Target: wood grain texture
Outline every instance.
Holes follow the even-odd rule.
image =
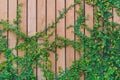
[[[7,0],[0,0],[0,20],[3,19],[3,20],[7,20],[7,11],[8,13],[7,8]],[[0,54],[0,63],[5,60],[5,57],[4,59],[3,54]],[[7,36],[7,32],[4,32],[3,35]],[[2,28],[0,25],[0,30]]]
[[[17,0],[8,0],[9,2],[9,6],[8,4],[9,8],[9,13],[8,17],[10,18],[8,18],[9,22],[13,24],[13,22],[16,18],[17,14],[16,12],[17,6]],[[17,42],[17,38],[15,34],[9,31],[8,34],[8,47],[12,49],[13,48],[16,46]],[[17,55],[17,51],[15,50],[12,52],[16,55]]]
[[[27,0],[18,0],[18,4],[21,3],[23,4],[21,8],[20,6],[21,12],[20,11],[21,16],[21,23],[20,21],[21,28],[20,28],[23,33],[27,34]]]
[[[94,22],[93,17],[93,7],[85,3],[85,10],[84,8],[85,12],[85,16],[87,17],[87,20],[85,20],[86,25],[90,28],[93,29],[93,20]],[[89,37],[90,36],[90,32],[89,31],[85,29],[85,35]],[[81,78],[84,80],[86,79],[84,77],[86,76],[84,75],[85,76]],[[85,50],[86,52],[86,49]]]
[[[37,0],[37,32],[39,32],[43,31],[46,27],[46,0]],[[42,79],[45,80],[44,76],[43,75],[43,71],[42,73],[41,68],[37,68],[37,79],[40,80]],[[38,43],[41,43],[42,41],[42,39],[40,39],[39,38]],[[40,63],[42,63],[41,61]]]
[[[0,19],[7,20],[7,0],[0,0]]]
[[[57,66],[57,72],[58,74],[59,70],[65,70],[65,48],[59,49],[57,48],[58,57]],[[60,36],[65,37],[65,18],[61,19],[59,23],[57,25],[57,34]],[[56,3],[56,7],[57,11],[56,9],[57,13],[57,16],[59,16],[59,11],[63,10],[65,7],[65,1],[63,0],[57,0]]]
[[[74,40],[74,31],[73,33],[74,29],[74,28],[67,29],[68,26],[73,25],[74,25],[74,8],[73,8],[67,13],[66,18],[66,38],[71,39],[69,40]],[[72,46],[68,46],[67,48],[66,46],[66,67],[69,68],[72,64],[72,63],[74,60],[74,48],[73,50]],[[66,8],[73,4],[74,4],[74,0],[68,0],[70,1],[66,0]]]
[[[37,27],[36,20],[36,0],[28,0],[28,36],[32,36],[35,35],[36,31],[36,25]],[[37,70],[35,66],[34,71],[34,73],[37,77]],[[37,47],[37,46],[36,45],[36,47]]]
[[[113,9],[113,13],[114,17],[113,15],[113,21],[119,23],[120,23],[120,18],[117,14],[115,10],[116,9]]]
[[[20,28],[21,32],[22,32],[27,35],[27,0],[18,0],[18,4],[22,3],[23,4],[21,8],[20,6],[21,12],[20,11],[21,17],[21,18],[20,21],[21,19],[20,24]],[[24,57],[25,54],[24,51],[22,51],[18,50],[18,56],[20,56]],[[23,40],[19,39],[18,40],[18,44],[20,44],[24,42]],[[19,64],[18,62],[18,73],[20,73]]]
[[[54,21],[55,23],[55,0],[47,0],[47,26],[53,25],[52,24]],[[54,72],[55,74],[55,54],[51,52],[50,51],[50,55],[49,59],[51,60],[52,64],[52,69]],[[55,41],[55,29],[51,29],[48,31],[47,32],[48,35],[49,33],[53,32],[53,37],[52,35],[49,39],[49,41],[53,42],[51,41]]]
[[[79,9],[79,5],[76,5],[75,8],[75,21],[76,21],[79,14],[77,12]],[[75,60],[78,60],[79,58],[79,54],[76,50],[75,52]],[[79,40],[78,39],[76,35],[75,37],[75,41]],[[83,32],[85,31],[83,30],[82,30]],[[75,22],[75,24],[76,24],[76,23]]]
[[[36,31],[36,0],[28,0],[28,35],[30,36],[35,35]]]
[[[75,21],[77,20],[77,16],[78,18],[79,16],[78,12],[80,9],[79,5],[76,5],[75,8]],[[81,51],[82,52],[79,52],[75,51],[75,60],[79,60],[81,54],[85,53]],[[84,34],[85,33],[85,29],[84,28],[80,28],[81,33]],[[84,80],[84,73],[81,77],[80,75],[80,80]],[[85,4],[84,0],[82,0],[82,4],[81,4],[83,7],[84,9],[84,4]],[[79,41],[76,35],[75,37],[75,41]],[[82,13],[84,13],[83,11]],[[75,22],[75,24],[76,24],[76,23]],[[84,43],[83,42],[83,44],[84,44]]]
[[[21,3],[24,5],[21,7],[20,6],[21,12],[20,13],[22,17],[21,16],[20,28],[21,32],[22,32],[27,35],[27,1],[25,0],[18,0],[18,4]],[[24,56],[24,52],[23,51],[19,51],[18,49],[18,56]],[[18,44],[22,43],[24,41],[19,39],[18,42]]]
[[[86,25],[89,26],[92,30],[93,28],[93,7],[87,4],[85,4],[85,16],[88,16],[88,18],[89,19],[85,20]],[[88,36],[90,36],[90,32],[86,30],[85,29],[85,34]]]

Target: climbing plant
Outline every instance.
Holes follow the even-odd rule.
[[[80,80],[80,77],[83,76],[85,80],[119,80],[120,78],[120,59],[119,61],[120,55],[120,24],[112,20],[113,21],[109,20],[114,17],[112,12],[111,11],[115,10],[119,17],[120,15],[120,1],[118,0],[84,0],[86,4],[87,4],[94,8],[94,24],[93,28],[91,28],[84,22],[89,19],[89,17],[85,15],[83,0],[75,0],[75,3],[67,8],[61,12],[60,13],[59,17],[57,18],[55,22],[53,22],[51,26],[49,26],[44,30],[39,33],[37,33],[33,36],[28,36],[20,31],[21,26],[20,28],[21,17],[20,12],[21,12],[20,8],[22,4],[19,4],[17,10],[17,15],[16,19],[12,25],[9,21],[0,20],[0,26],[2,26],[0,29],[0,55],[3,55],[5,59],[0,64],[0,80],[36,80],[36,77],[34,73],[34,69],[36,66],[41,68],[45,78],[48,80]],[[66,46],[71,45],[78,52],[80,56],[79,59],[74,62],[73,63],[70,68],[65,71],[61,71],[60,73],[55,76],[54,72],[51,69],[51,61],[49,60],[49,56],[50,56],[49,52],[54,52],[52,53],[57,54],[55,50],[56,47],[61,48]],[[53,41],[49,41],[49,39],[53,34],[54,30],[48,34],[46,36],[46,30],[48,30],[56,27],[56,24],[59,23],[60,19],[64,18],[68,11],[76,5],[80,5],[79,10],[75,11],[78,15],[78,16],[75,22],[75,25],[69,26],[68,29],[70,28],[74,28],[74,33],[77,38],[77,40],[76,41],[67,39],[57,35],[55,40]],[[10,32],[14,33],[17,37],[17,39],[24,41],[20,43],[17,43],[15,47],[11,49],[12,48],[9,48],[7,42],[8,44],[7,36],[3,34],[6,32]],[[14,50],[19,50],[24,51],[24,55],[22,56],[18,56],[14,54]],[[86,30],[89,32],[90,36],[85,35],[81,30],[82,29]],[[41,39],[42,40],[39,44],[37,41]]]
[[[84,9],[85,11],[84,6],[81,1],[79,12],[78,10],[79,17],[78,15],[76,22],[76,23],[74,26],[74,33],[77,37],[77,41],[67,40],[69,39],[60,38],[58,38],[62,40],[68,45],[72,45],[74,49],[78,51],[80,55],[80,56],[79,60],[75,61],[71,67],[71,68],[65,71],[66,72],[61,72],[61,74],[57,76],[58,80],[80,80],[80,76],[84,76],[84,79],[87,80],[119,80],[120,78],[120,38],[120,24],[116,22],[113,20],[112,21],[109,19],[113,19],[114,16],[114,14],[110,11],[116,10],[116,12],[118,15],[119,17],[120,11],[120,0],[85,0],[85,3],[90,5],[90,6],[94,8],[94,20],[93,24],[94,24],[93,28],[91,28],[84,22],[86,21],[90,18],[86,16],[85,17]],[[88,36],[81,32],[81,29],[85,29],[84,30],[89,32],[90,35]],[[80,0],[76,0],[79,2],[80,2]]]

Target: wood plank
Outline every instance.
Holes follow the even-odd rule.
[[[20,28],[23,33],[27,34],[27,29],[26,31],[27,27],[27,1],[25,0],[18,0],[18,3],[22,3],[23,4],[21,8],[20,6],[21,12],[20,11],[21,17],[21,24],[20,22],[21,27],[22,28]]]
[[[7,0],[0,0],[0,19],[7,20]]]
[[[38,0],[37,3],[37,32],[40,32],[44,30],[46,26],[46,0]],[[41,79],[45,80],[44,76],[43,75],[43,71],[42,73],[41,68],[37,68],[37,79],[39,80],[43,80]],[[38,43],[42,42],[41,38],[39,41],[38,39]],[[41,61],[40,63],[42,63]]]
[[[74,8],[73,8],[67,13],[66,18],[66,30],[67,28],[66,33],[66,38],[71,39],[69,40],[74,40],[74,32],[73,34],[74,28],[67,29],[68,26],[73,25],[74,25]],[[72,64],[72,63],[74,60],[74,48],[73,50],[72,46],[68,46],[67,48],[66,46],[66,67],[69,68]],[[66,8],[73,4],[74,4],[74,0],[68,0],[70,1],[66,0]]]
[[[28,35],[30,36],[35,35],[36,31],[36,0],[28,0]]]
[[[80,15],[76,12],[79,11],[79,5],[76,5],[75,8],[75,21],[78,19],[76,18]],[[79,52],[75,51],[75,60],[78,60],[79,58]],[[77,36],[75,36],[75,41],[77,41]],[[84,30],[82,30],[83,32],[84,34]],[[76,23],[75,22],[75,24],[76,24]]]
[[[20,28],[21,32],[25,33],[26,35],[27,33],[27,1],[25,0],[18,0],[18,4],[21,3],[23,4],[21,8],[20,6],[21,11],[21,13],[20,11],[21,17]],[[18,56],[24,56],[25,55],[24,51],[22,51],[18,50]],[[21,43],[24,42],[23,40],[19,39],[18,42],[19,45]],[[18,73],[20,73],[19,64],[18,62]]]
[[[88,20],[84,21],[86,22],[86,26],[87,24],[92,30],[93,28],[93,7],[87,4],[85,4],[85,16],[88,16]],[[90,36],[90,32],[86,30],[85,29],[85,34],[88,36]]]
[[[36,31],[36,24],[37,26],[36,21],[36,0],[28,0],[28,36],[32,36],[35,35]],[[37,73],[36,75],[37,71],[36,66],[34,69],[34,73],[37,77]],[[36,47],[37,47],[37,46],[36,45]]]
[[[57,66],[57,74],[61,69],[64,70],[65,70],[65,48],[59,49],[57,48],[58,57]],[[61,19],[59,23],[57,25],[57,34],[60,36],[65,37],[65,18]],[[57,0],[56,3],[56,7],[57,11],[56,9],[57,13],[57,16],[59,16],[59,11],[63,10],[65,7],[65,1],[63,0]]]
[[[86,25],[89,26],[92,30],[93,28],[93,21],[94,23],[93,16],[93,7],[85,3],[85,16],[87,17],[88,15],[88,19],[86,20],[85,21]],[[85,35],[89,37],[90,36],[90,32],[85,29]],[[85,80],[84,76],[85,78],[85,74],[82,78],[84,79],[82,80]]]
[[[78,4],[77,6],[76,4],[75,9],[75,20],[76,22],[78,15],[79,17],[79,10],[81,10]],[[75,51],[75,60],[78,60],[80,56],[80,54],[84,53],[83,52],[79,52]],[[81,33],[84,34],[85,33],[85,29],[84,28],[80,28]],[[84,3],[85,5],[84,0],[82,0],[81,3],[81,4],[84,8]],[[75,37],[75,41],[78,41],[78,39],[76,35]],[[83,12],[82,12],[83,14],[85,13]]]
[[[9,2],[9,16],[8,14],[9,18],[10,19],[8,19],[10,23],[14,23],[12,22],[16,19],[17,13],[16,14],[17,4],[17,0],[8,0]],[[11,32],[8,32],[8,47],[12,49],[13,48],[16,46],[17,42],[17,38],[15,34]],[[17,51],[15,50],[13,52],[17,57]],[[17,67],[17,64],[14,64],[15,67]]]
[[[21,32],[25,33],[26,35],[27,33],[27,29],[26,31],[27,27],[27,20],[26,22],[27,14],[26,16],[27,12],[26,6],[27,4],[26,0],[19,0],[18,3],[22,3],[24,5],[19,9],[21,9],[21,13],[20,13],[22,17],[21,18],[20,28]],[[23,51],[19,51],[18,49],[18,56],[24,56],[24,52]],[[18,42],[19,44],[23,42],[23,40],[19,40]]]
[[[113,9],[113,13],[114,17],[113,15],[113,21],[119,23],[120,23],[120,18],[117,14],[115,10],[116,9]]]
[[[81,10],[79,5],[76,5],[75,8],[76,12],[77,11],[75,14],[75,21],[79,15],[79,13],[76,13],[80,11],[78,10]],[[75,60],[79,60],[80,54],[84,54],[83,53],[82,51],[79,52],[75,51]],[[81,33],[84,34],[85,33],[85,29],[84,28],[80,28]],[[84,8],[85,10],[84,4],[85,6],[85,2],[86,1],[82,0],[81,1],[82,4],[81,4]],[[80,80],[84,80],[84,73],[80,78]],[[78,41],[78,39],[75,35],[75,40]],[[84,13],[83,11],[82,13]],[[83,44],[84,44],[84,43],[83,42]]]
[[[55,22],[55,0],[48,0],[47,3],[47,26],[52,25],[52,22]],[[55,74],[55,54],[51,52],[50,53],[50,57],[49,58],[52,63],[52,69]],[[49,38],[49,42],[50,40],[51,42],[55,40],[55,29],[49,29],[51,30],[47,31],[47,35],[48,34],[54,31],[53,35]]]
[[[113,18],[113,22],[119,23],[120,25],[120,16],[118,16],[118,14],[116,12],[115,8],[113,8],[113,16],[114,14]],[[119,26],[115,27],[118,28],[119,28]]]
[[[7,20],[7,0],[0,0],[0,20],[3,19],[3,20]],[[5,57],[4,59],[3,54],[1,54],[0,57],[0,63],[5,60]],[[7,36],[7,32],[6,32],[4,33],[2,34],[6,36]],[[0,30],[2,27],[3,26],[0,26]]]

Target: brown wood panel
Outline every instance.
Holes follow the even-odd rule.
[[[73,25],[74,25],[74,8],[73,8],[67,13],[66,18],[66,38],[71,39],[69,40],[74,40],[74,31],[73,33],[74,29],[74,28],[67,29],[68,26]],[[66,67],[69,68],[72,64],[72,63],[74,60],[74,48],[73,50],[72,46],[68,46],[67,48],[66,46]],[[70,1],[66,0],[66,8],[73,4],[74,4],[74,0],[68,0]]]
[[[0,19],[7,20],[7,0],[0,0]]]
[[[87,20],[85,20],[86,25],[92,29],[93,29],[93,20],[94,22],[93,17],[93,7],[85,3],[85,15],[87,18]],[[85,29],[85,35],[89,37],[90,36],[90,32]],[[84,77],[83,78],[84,80]]]
[[[9,2],[8,7],[9,5],[9,12],[8,19],[10,23],[14,23],[13,22],[16,18],[17,12],[16,14],[17,4],[17,0],[8,0]],[[8,34],[8,47],[12,49],[13,48],[16,46],[17,42],[17,38],[15,34],[9,31]],[[15,50],[13,52],[17,57],[17,51]],[[17,64],[14,64],[15,67],[17,67]]]
[[[28,0],[28,36],[32,36],[35,35],[36,31],[36,24],[37,26],[36,21],[36,0]],[[37,77],[37,73],[36,75],[37,71],[35,66],[34,72]]]
[[[76,5],[75,8],[75,20],[76,22],[78,15],[79,17],[79,12],[80,8],[79,5]],[[80,56],[83,52],[79,52],[75,51],[75,60],[78,60]],[[84,28],[80,28],[81,33],[84,34],[85,33],[85,29]],[[83,7],[84,9],[84,4],[85,4],[84,0],[82,0],[81,4]],[[75,41],[78,41],[78,39],[76,35],[75,37]],[[85,13],[83,12],[82,12],[83,14]]]
[[[120,18],[117,14],[115,10],[116,9],[113,9],[113,13],[114,17],[113,15],[113,21],[119,23],[120,23]]]
[[[80,9],[79,5],[76,5],[75,8],[75,20],[76,22],[78,15],[79,17],[79,13],[77,13]],[[75,51],[75,60],[79,60],[80,55],[84,53],[82,51],[80,52]],[[84,28],[80,28],[81,33],[84,34],[85,33],[85,29]],[[84,4],[85,6],[85,2],[86,1],[82,0],[82,4],[80,4],[84,7],[82,8],[85,8]],[[84,80],[84,73],[80,78],[80,80]],[[78,39],[75,35],[75,41],[78,41]],[[82,12],[83,14],[85,13],[83,12]],[[84,44],[84,43],[83,42],[83,44]]]
[[[21,28],[20,28],[23,33],[27,34],[27,0],[18,0],[18,4],[21,3],[23,4],[21,8],[20,6],[21,12],[20,11],[21,16],[21,23],[20,21]]]
[[[20,28],[21,32],[24,32],[22,33],[27,34],[27,0],[18,0],[18,4],[22,3],[23,4],[21,8],[20,6],[21,12],[20,11],[21,16],[21,20],[20,18],[21,21],[20,24]],[[24,56],[25,55],[24,51],[22,51],[18,50],[18,56]],[[24,40],[19,39],[18,40],[18,44],[19,44],[25,41],[22,41]],[[20,74],[19,64],[18,62],[18,71]]]
[[[37,0],[37,32],[40,32],[44,30],[46,26],[46,0]],[[40,68],[37,68],[37,79],[40,80],[42,79],[45,80],[45,79],[43,75],[43,73]],[[40,40],[39,38],[38,43],[42,42],[41,38]],[[40,63],[42,63],[41,61]]]
[[[23,33],[27,34],[27,1],[25,0],[18,0],[18,4],[21,3],[24,5],[21,7],[20,6],[21,12],[22,13],[20,13],[22,17],[21,16],[20,29]],[[18,49],[18,56],[24,56],[24,52],[23,51],[19,51]],[[24,41],[22,40],[18,40],[18,44],[22,43]]]
[[[120,16],[117,15],[119,14],[117,14],[115,9],[113,7],[113,16],[114,14],[113,18],[113,22],[116,22],[120,24]],[[118,29],[118,26],[117,27]]]
[[[7,0],[0,0],[0,20],[3,19],[3,20],[7,20]],[[0,63],[5,60],[5,57],[4,59],[3,54],[0,54]],[[3,34],[7,36],[7,32],[6,32]],[[0,25],[0,30],[2,28]]]
[[[57,48],[58,57],[57,66],[57,72],[58,74],[59,70],[62,70],[60,69],[65,70],[65,48],[59,49]],[[65,37],[65,18],[61,19],[59,23],[57,25],[57,34],[60,36]],[[56,7],[57,11],[56,9],[57,13],[57,16],[59,16],[59,11],[63,10],[65,7],[65,0],[56,0]]]
[[[47,26],[52,25],[52,22],[55,22],[55,0],[47,0]],[[52,64],[52,69],[55,73],[55,54],[51,52],[50,51],[50,55],[49,59],[51,60]],[[52,32],[54,32],[53,34],[54,35],[49,38],[49,41],[54,41],[55,40],[55,29],[49,29],[51,30],[47,31],[47,35],[48,34]]]
[[[36,31],[36,0],[28,0],[28,35],[31,36],[35,35]]]
[[[85,21],[87,26],[89,26],[92,30],[93,28],[93,7],[87,4],[85,4],[85,16],[88,16],[88,19]],[[85,29],[85,34],[88,36],[90,36],[90,32],[86,30]]]
[[[75,6],[75,22],[76,22],[78,15],[80,15],[77,12],[79,10],[79,5],[77,5]],[[75,60],[78,60],[79,59],[79,53],[77,51],[75,51]],[[75,41],[77,41],[77,36],[75,36]],[[84,29],[83,32],[84,32]],[[76,23],[75,23],[76,24]]]

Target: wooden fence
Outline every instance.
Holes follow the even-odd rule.
[[[45,26],[51,25],[52,22],[55,21],[56,17],[59,15],[59,11],[63,10],[64,9],[74,3],[74,0],[0,0],[0,19],[8,20],[12,23],[15,18],[16,18],[17,12],[16,14],[16,9],[18,5],[19,2],[22,2],[23,4],[22,9],[21,7],[22,13],[21,11],[22,19],[21,28],[22,32],[23,32],[29,35],[29,36],[33,35],[37,32],[39,32],[44,29],[47,27]],[[53,53],[50,57],[50,61],[51,60],[53,65],[52,66],[53,71],[58,72],[58,69],[61,67],[64,71],[65,69],[65,68],[70,66],[72,63],[72,61],[77,60],[79,56],[75,50],[69,46],[69,47],[61,49],[57,49],[58,57],[58,61],[55,61],[55,56]],[[59,35],[73,40],[76,39],[73,33],[72,34],[73,29],[66,30],[66,26],[70,25],[74,25],[75,24],[75,20],[77,16],[78,15],[74,12],[80,7],[76,6],[70,10],[67,14],[65,18],[62,19],[57,25],[56,31],[54,34],[54,35],[57,34]],[[94,8],[89,6],[90,5],[85,4],[85,1],[83,1],[83,3],[85,7],[85,15],[89,15],[89,20],[86,21],[86,24],[90,26],[92,29],[94,20],[93,16]],[[22,41],[18,41],[15,35],[10,32],[6,33],[6,34],[8,37],[9,42],[8,45],[11,49],[12,48],[16,45],[16,42],[20,42]],[[42,73],[40,69],[38,68],[36,68],[35,73],[38,79],[39,80],[42,78]],[[119,16],[118,18],[113,8],[113,11],[114,15],[113,20],[117,22],[120,22]],[[23,54],[23,52],[18,51],[14,51],[15,54],[19,56],[22,56]],[[84,33],[89,36],[89,32],[88,32],[85,30],[83,30]],[[0,61],[4,60],[3,59],[2,55],[1,57],[0,55]],[[55,36],[54,36],[49,40],[54,40],[55,38]]]

